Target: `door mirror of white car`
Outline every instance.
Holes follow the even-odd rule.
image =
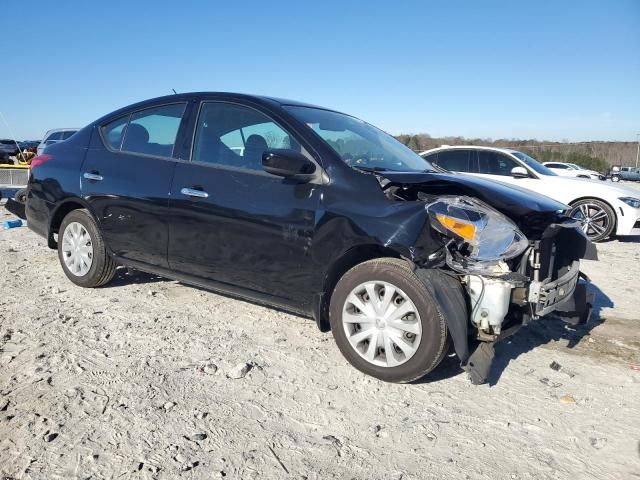
[[[511,169],[511,175],[515,178],[527,178],[530,176],[528,172],[524,167],[520,166],[517,166]]]

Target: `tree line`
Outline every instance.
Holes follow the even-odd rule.
[[[583,167],[605,173],[614,165],[629,166],[635,166],[637,142],[608,142],[600,141],[573,143],[567,141],[559,142],[550,142],[531,139],[527,140],[517,139],[489,139],[454,137],[444,137],[436,138],[424,133],[419,134],[402,134],[395,137],[412,150],[419,152],[445,145],[473,145],[490,146],[504,148],[512,148],[523,151],[541,162],[553,161],[574,163]]]

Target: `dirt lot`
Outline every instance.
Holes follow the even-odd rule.
[[[472,386],[451,357],[430,377],[410,386],[386,384],[360,374],[343,360],[329,334],[320,334],[311,321],[141,273],[120,271],[112,286],[87,291],[68,283],[52,250],[26,227],[0,232],[0,478],[210,478],[503,479],[640,479],[640,238],[599,244],[601,262],[584,264],[597,292],[596,319],[584,328],[572,329],[553,321],[542,321],[519,332],[510,342],[501,343],[490,385]],[[0,208],[0,221],[10,217]]]

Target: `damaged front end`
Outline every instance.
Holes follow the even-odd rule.
[[[534,227],[525,223],[522,228],[505,215],[477,198],[464,196],[441,196],[424,201],[431,228],[442,240],[442,248],[425,259],[415,259],[418,274],[445,312],[456,352],[474,384],[485,383],[489,374],[496,342],[514,333],[521,327],[552,312],[571,324],[586,323],[590,313],[590,300],[587,296],[587,278],[579,271],[580,259],[597,259],[595,247],[584,235],[576,222],[556,211]],[[446,291],[457,288],[466,300],[466,308],[453,300],[455,295],[447,295]],[[532,238],[528,238],[521,230],[527,230]]]

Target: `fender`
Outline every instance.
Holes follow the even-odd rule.
[[[418,268],[415,272],[416,276],[420,279],[436,303],[445,320],[457,355],[463,365],[467,362],[469,355],[469,345],[468,328],[469,316],[468,307],[462,284],[456,276],[442,270]]]
[[[57,242],[54,240],[53,235],[57,230],[65,216],[71,211],[80,208],[87,209],[100,228],[100,219],[95,214],[92,207],[86,200],[76,196],[69,196],[56,204],[54,209],[50,211],[49,222],[47,236],[49,248],[57,249]]]

